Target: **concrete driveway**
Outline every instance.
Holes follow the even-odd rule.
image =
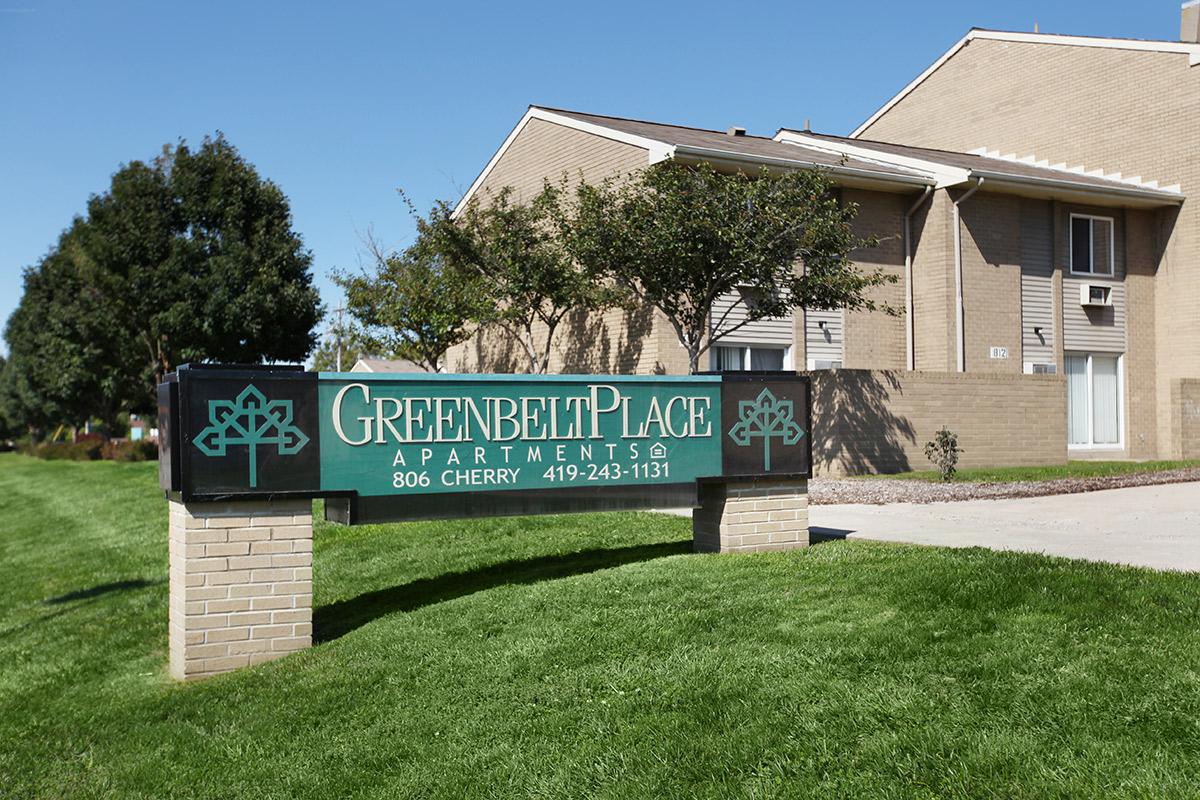
[[[810,522],[813,537],[865,539],[956,547],[980,546],[998,550],[1013,550],[1179,571],[1200,571],[1200,483],[1191,482],[1021,499],[981,500],[926,504],[856,505],[811,505]]]

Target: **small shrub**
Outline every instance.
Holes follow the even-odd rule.
[[[938,468],[942,481],[952,481],[957,470],[957,464],[962,451],[958,446],[957,435],[944,427],[935,434],[934,440],[926,443],[924,450],[925,456]]]

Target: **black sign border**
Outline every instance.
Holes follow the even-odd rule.
[[[206,502],[285,499],[326,499],[326,518],[356,524],[374,522],[585,511],[628,510],[661,507],[679,503],[695,506],[699,484],[736,482],[810,480],[813,472],[812,437],[812,389],[810,377],[787,371],[702,372],[698,375],[719,376],[723,382],[796,383],[804,386],[806,407],[804,419],[808,469],[804,472],[751,472],[700,477],[688,483],[628,485],[608,487],[565,487],[494,492],[444,493],[425,495],[361,495],[354,491],[303,490],[297,491],[196,492],[183,450],[191,443],[190,434],[179,422],[188,418],[190,397],[186,385],[193,379],[265,379],[276,378],[293,379],[309,375],[318,380],[319,373],[306,372],[301,365],[184,364],[159,386],[160,438],[160,486],[169,496],[187,502]],[[378,515],[394,506],[405,507],[405,512],[388,518]],[[720,432],[723,465],[728,431]],[[454,509],[454,513],[440,513],[438,505]]]
[[[812,393],[811,377],[788,371],[762,371],[712,372],[697,373],[704,375],[719,375],[722,379],[722,383],[729,381],[752,383],[769,383],[789,382],[804,385],[806,410],[804,423],[807,448],[807,470],[803,472],[769,472],[723,473],[718,476],[698,478],[697,483],[726,483],[732,481],[743,482],[766,481],[811,480],[813,476]],[[721,431],[722,460],[724,464],[724,452],[727,445],[725,440],[728,436],[728,431]]]
[[[212,379],[250,380],[261,379],[307,379],[309,375],[315,382],[319,373],[309,372],[301,365],[205,364],[184,364],[166,378],[175,388],[170,394],[170,401],[173,405],[170,427],[173,431],[169,437],[160,437],[160,486],[171,496],[186,502],[216,502],[232,500],[315,499],[338,496],[354,496],[355,492],[329,492],[319,490],[284,490],[244,492],[197,492],[184,450],[192,443],[191,432],[182,430],[183,426],[178,422],[189,418],[191,397],[186,385],[194,378],[199,378],[200,374]],[[161,465],[164,454],[164,446],[168,448],[172,474],[169,478],[162,475]],[[163,397],[160,388],[160,410]],[[313,438],[320,434],[314,431]]]

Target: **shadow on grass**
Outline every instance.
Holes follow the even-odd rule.
[[[85,589],[78,590],[44,600],[41,604],[52,606],[66,606],[19,624],[0,630],[0,640],[31,630],[59,617],[89,606],[101,597],[110,593],[142,589],[166,583],[164,579],[153,580],[137,579],[131,579],[98,585]],[[83,601],[73,605],[66,605],[75,601]]]
[[[154,585],[163,583],[162,579],[154,581],[142,579],[130,579],[97,585],[86,589],[78,590],[44,600],[45,605],[56,605],[84,599],[90,599],[114,592],[145,588]]]
[[[320,607],[314,610],[314,641],[321,642],[336,639],[378,618],[394,612],[409,611],[504,585],[520,585],[590,573],[598,570],[692,552],[691,538],[682,541],[609,549],[588,550],[567,554],[504,562],[480,569],[443,575],[365,593],[353,598]]]

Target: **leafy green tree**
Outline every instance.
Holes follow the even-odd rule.
[[[401,252],[385,252],[376,243],[371,243],[375,271],[356,275],[336,273],[334,279],[346,292],[346,307],[361,327],[364,347],[377,355],[390,355],[410,360],[433,373],[442,368],[447,350],[469,338],[476,327],[474,321],[482,316],[487,299],[478,279],[468,272],[456,268],[446,259],[452,242],[459,242],[447,203],[438,202],[426,218],[416,216],[417,236],[413,244]]]
[[[12,382],[15,377],[15,370],[10,369],[8,358],[0,355],[0,440],[17,437],[20,433],[22,418]]]
[[[126,323],[125,332],[141,353],[138,365],[149,401],[162,377],[181,363],[203,361],[254,363],[262,361],[304,361],[316,342],[314,328],[323,313],[312,281],[311,256],[293,230],[288,200],[274,183],[261,177],[225,138],[206,138],[195,151],[185,143],[166,149],[152,165],[133,162],[114,175],[110,191],[89,201],[84,244],[93,283],[102,288],[105,299]]]
[[[186,362],[304,361],[316,341],[313,329],[323,313],[311,277],[311,256],[293,230],[287,199],[276,185],[260,176],[220,134],[194,149],[183,142],[165,149],[152,163],[133,161],[114,173],[109,190],[88,200],[86,216],[77,218],[46,257],[25,273],[25,293],[5,332],[16,369],[13,391],[29,424],[78,423],[94,415],[111,422],[119,411],[153,412],[156,386],[167,372]]]
[[[528,205],[512,201],[512,187],[505,187],[482,201],[472,201],[454,220],[440,218],[438,241],[444,244],[453,267],[477,279],[485,300],[476,319],[481,325],[495,325],[518,343],[525,357],[529,373],[540,374],[547,371],[557,329],[567,315],[575,311],[595,311],[621,303],[624,294],[574,258],[564,245],[554,222],[564,215],[562,189],[548,184]]]
[[[11,354],[7,389],[9,413],[36,429],[59,424],[77,426],[94,416],[113,423],[128,392],[136,391],[137,383],[127,380],[123,362],[130,355],[119,333],[121,323],[96,286],[89,284],[79,268],[81,231],[85,223],[78,219],[61,237],[58,245],[34,267],[25,271],[23,297],[4,330]]]
[[[359,326],[348,324],[338,324],[334,323],[318,345],[312,356],[312,370],[325,372],[338,371],[340,349],[340,369],[347,372],[359,359],[373,355],[387,356],[387,353],[376,353],[372,348],[372,343]]]
[[[896,279],[879,271],[861,272],[851,261],[852,250],[876,245],[875,239],[856,238],[850,226],[858,208],[838,202],[827,174],[813,169],[773,175],[765,167],[758,174],[722,173],[706,163],[694,167],[667,160],[638,173],[595,185],[581,184],[575,193],[576,204],[555,217],[566,249],[587,274],[605,275],[666,316],[688,354],[690,371],[698,372],[701,356],[717,342],[754,320],[786,316],[796,308],[865,310],[877,308],[867,290]],[[728,311],[714,317],[714,305],[720,297],[741,293],[745,318],[736,322]]]

